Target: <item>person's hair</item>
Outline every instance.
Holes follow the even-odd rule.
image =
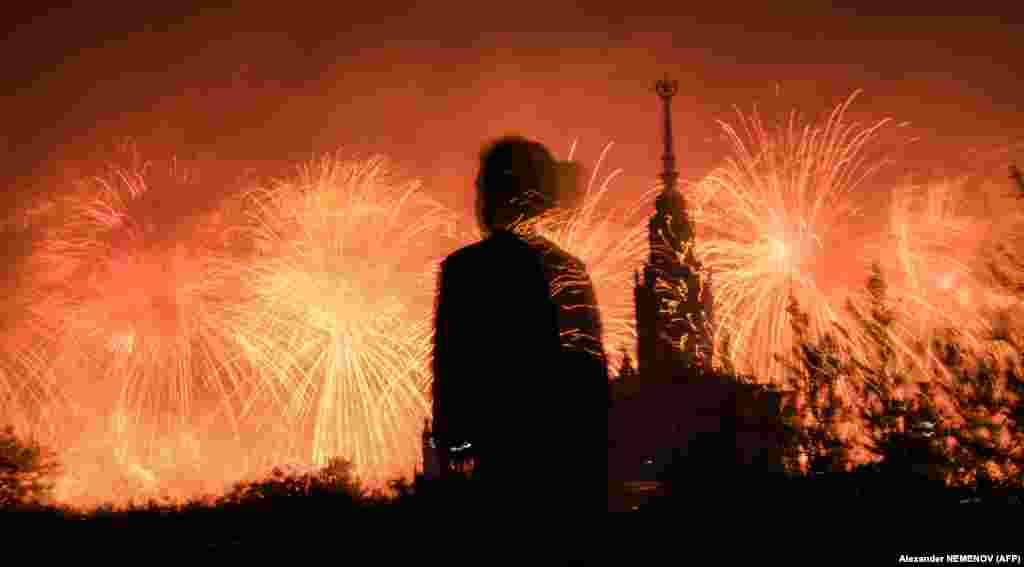
[[[510,226],[535,217],[552,207],[555,203],[558,173],[556,161],[544,145],[520,136],[501,137],[487,145],[480,154],[480,168],[477,179],[477,210],[481,228],[490,231]]]

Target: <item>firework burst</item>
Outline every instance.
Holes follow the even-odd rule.
[[[112,414],[131,418],[133,436],[114,435],[129,454],[150,455],[149,444],[173,432],[185,430],[198,412],[213,412],[237,432],[236,398],[249,379],[248,368],[227,332],[233,292],[223,259],[209,240],[196,237],[196,219],[167,215],[166,201],[192,182],[174,162],[164,171],[141,161],[83,183],[53,206],[49,233],[39,240],[29,263],[33,270],[34,307],[54,331],[52,355],[46,362],[48,375],[71,405],[59,417],[64,431],[57,446],[69,462],[96,440],[82,436],[83,423],[105,422]],[[138,461],[133,464],[146,468],[152,463]],[[116,500],[124,494],[103,494]]]
[[[872,229],[863,212],[865,202],[858,191],[883,162],[871,160],[866,150],[888,119],[866,126],[844,123],[844,114],[856,93],[833,111],[823,125],[806,124],[794,112],[782,128],[768,129],[757,114],[740,115],[740,129],[721,123],[732,144],[734,154],[695,187],[694,218],[701,234],[696,251],[701,261],[714,275],[714,311],[717,322],[716,343],[723,345],[733,368],[769,380],[780,380],[783,369],[775,355],[791,351],[793,338],[786,310],[790,296],[795,298],[809,314],[809,330],[815,335],[836,331],[837,323],[853,330],[844,307],[846,298],[864,285],[872,259],[863,254]],[[846,347],[857,347],[855,339],[839,334]]]
[[[979,197],[992,196],[992,187],[972,187],[967,177],[933,182],[924,186],[906,185],[898,188],[892,202],[888,238],[881,254],[896,293],[902,300],[896,307],[897,320],[902,324],[893,330],[906,343],[927,344],[935,337],[953,332],[960,343],[978,353],[1002,349],[995,342],[1019,345],[1019,330],[1011,324],[1020,306],[1019,291],[1002,285],[995,270],[1006,266],[1005,258],[993,258],[993,244],[1011,242],[1010,248],[1002,244],[995,247],[1005,252],[1015,246],[1019,226],[1012,220],[1019,216],[1019,207],[1012,203],[999,202],[1000,210],[994,214],[990,207],[978,208]],[[934,359],[918,359],[915,366],[941,368]]]
[[[904,303],[899,306],[900,320],[904,323],[903,334],[916,340],[925,339],[938,330],[956,327],[963,331],[963,338],[975,344],[980,336],[979,319],[981,303],[987,301],[987,290],[971,266],[977,255],[979,238],[983,238],[984,228],[977,219],[964,214],[964,203],[957,203],[959,182],[946,181],[922,187],[906,186],[897,189],[891,207],[889,243],[882,256],[893,286]]]
[[[886,285],[886,305],[892,318],[885,335],[893,350],[893,370],[916,381],[951,378],[932,350],[933,342],[952,338],[976,355],[993,354],[1002,359],[1019,340],[1010,320],[1021,304],[1014,290],[994,285],[986,249],[1015,235],[1015,207],[977,209],[979,192],[967,188],[966,179],[880,187],[868,192],[868,180],[885,162],[868,153],[887,119],[866,126],[845,123],[844,115],[856,92],[819,125],[805,124],[793,114],[782,128],[767,129],[758,116],[740,116],[740,127],[722,124],[733,145],[733,156],[694,187],[694,215],[700,232],[696,253],[712,272],[718,357],[725,356],[736,369],[765,381],[781,382],[787,369],[783,357],[792,352],[794,338],[786,308],[792,296],[808,314],[808,338],[814,341],[828,334],[836,341],[838,353],[872,365],[879,364],[877,339],[862,323],[876,307],[866,285],[876,266]],[[849,401],[859,385],[840,384],[840,395]]]
[[[439,235],[450,230],[450,220],[443,208],[421,196],[416,182],[404,182],[389,174],[385,160],[345,161],[329,156],[303,167],[296,179],[249,192],[256,255],[245,263],[250,296],[241,308],[235,335],[271,389],[265,392],[304,436],[291,438],[297,445],[286,450],[322,466],[337,455],[353,461],[363,479],[371,481],[398,473],[407,473],[419,457],[418,433],[430,408],[427,397],[433,280]]]

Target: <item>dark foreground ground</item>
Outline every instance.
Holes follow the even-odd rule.
[[[211,553],[256,558],[264,552],[293,549],[298,554],[325,547],[357,551],[361,544],[356,532],[370,529],[378,535],[392,533],[397,546],[405,530],[444,528],[451,525],[488,526],[513,521],[521,525],[522,518],[513,518],[479,498],[469,482],[446,485],[424,483],[399,488],[397,499],[363,494],[349,482],[330,483],[297,479],[278,479],[237,491],[213,505],[199,503],[178,508],[152,506],[124,511],[101,510],[85,515],[47,507],[24,507],[0,511],[3,547],[34,540],[40,534],[50,534],[50,544],[32,545],[36,549],[55,549],[81,557],[116,556],[130,549],[141,550],[155,560],[173,556],[196,557]],[[654,515],[679,520],[724,515],[742,523],[744,518],[774,518],[784,525],[790,519],[837,518],[855,516],[885,523],[898,518],[918,518],[923,525],[945,525],[943,532],[962,539],[963,534],[952,527],[967,522],[993,521],[1005,512],[990,512],[1002,507],[1012,516],[1020,513],[1011,505],[1024,503],[1024,492],[992,487],[986,491],[946,489],[911,479],[886,479],[852,475],[818,478],[731,474],[708,477],[609,484],[609,511],[629,512],[634,516]],[[538,494],[528,508],[537,510],[536,521],[545,521],[546,503],[558,498],[555,486],[549,494]],[[609,519],[579,518],[579,522],[607,523]],[[458,532],[449,535],[458,541]]]

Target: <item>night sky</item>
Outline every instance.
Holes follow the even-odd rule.
[[[858,7],[819,13],[775,6],[753,10],[736,3],[675,3],[684,12],[668,13],[625,1],[599,7],[555,9],[552,4],[478,2],[461,6],[426,2],[414,8],[381,3],[321,5],[278,3],[267,9],[226,10],[82,5],[30,14],[4,14],[4,88],[0,90],[0,150],[3,154],[4,207],[50,187],[56,171],[94,168],[98,148],[119,136],[131,135],[159,151],[216,160],[233,168],[251,164],[274,173],[316,153],[338,149],[389,154],[405,172],[423,178],[430,193],[461,209],[469,203],[475,156],[486,138],[512,131],[542,140],[560,157],[579,138],[578,158],[591,163],[607,142],[615,142],[607,166],[625,169],[617,189],[635,196],[650,186],[659,166],[658,102],[650,87],[666,71],[681,82],[674,106],[678,163],[684,180],[699,178],[727,154],[716,120],[732,120],[733,108],[800,109],[811,117],[827,112],[857,88],[866,91],[851,109],[854,119],[910,121],[903,132],[921,138],[907,155],[907,161],[1003,171],[1024,138],[1024,27],[1018,17],[866,14]],[[941,5],[921,3],[932,14]]]

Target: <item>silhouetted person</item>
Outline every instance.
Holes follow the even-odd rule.
[[[601,324],[591,281],[582,262],[535,233],[530,223],[554,203],[558,165],[544,146],[520,137],[501,138],[482,151],[477,182],[477,214],[486,239],[450,254],[441,265],[438,281],[433,359],[433,430],[440,446],[462,446],[477,459],[473,475],[486,492],[486,505],[498,512],[517,505],[573,513],[607,511],[607,433],[608,375],[601,340]]]

